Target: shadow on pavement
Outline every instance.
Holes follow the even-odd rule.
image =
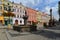
[[[38,32],[32,32],[32,34],[39,35],[52,39],[60,38],[60,33],[56,33],[52,31],[45,30],[41,30]]]
[[[30,35],[31,34],[27,34],[25,33],[26,34],[20,33],[22,34],[18,33],[10,33],[9,31],[9,33],[11,36],[12,37],[24,36]]]
[[[46,29],[56,30],[60,30],[60,25],[56,25],[58,26],[48,27]]]

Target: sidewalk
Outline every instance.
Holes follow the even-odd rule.
[[[31,32],[19,32],[11,30],[6,30],[6,33],[9,40],[60,40],[60,35],[59,37],[60,33],[60,30],[56,29],[58,30],[54,30],[55,28],[54,29],[50,28],[45,29],[47,28],[40,28],[40,30],[39,31],[30,33]],[[58,25],[58,27],[59,27],[59,26]]]
[[[40,30],[42,31],[38,31],[34,33],[33,31],[33,33],[27,32],[20,32],[20,33],[12,30],[6,31],[7,36],[9,40],[60,40],[60,38],[59,33],[58,33],[53,32],[55,31],[49,30],[44,29],[44,31]]]
[[[0,26],[0,30],[1,29],[9,28],[7,26]]]
[[[8,40],[5,32],[5,29],[0,29],[0,40]]]

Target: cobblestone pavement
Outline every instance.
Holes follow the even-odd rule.
[[[0,29],[0,40],[7,40],[7,35],[6,37],[5,29]]]
[[[8,38],[11,40],[60,40],[60,30],[54,30],[48,29],[44,29],[36,32],[30,32],[32,33],[27,32],[23,32],[19,33],[15,31],[9,30],[11,31],[7,31],[7,33],[10,37]],[[57,31],[58,31],[58,32],[57,33]]]
[[[41,30],[34,32],[19,32],[11,30],[0,29],[0,40],[8,40],[6,39],[11,40],[60,40],[60,27],[59,25],[56,29],[56,27],[44,29],[42,28]],[[6,34],[7,34],[7,35],[6,36]]]

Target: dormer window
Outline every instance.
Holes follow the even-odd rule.
[[[20,8],[22,8],[21,6]]]
[[[9,3],[8,4],[9,6]]]
[[[17,7],[17,6],[16,5],[16,7]]]

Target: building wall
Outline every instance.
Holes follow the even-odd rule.
[[[50,16],[46,13],[43,12],[42,15],[42,21],[43,23],[47,23],[48,25],[50,18]]]
[[[37,11],[33,9],[29,8],[26,8],[26,11],[28,16],[28,20],[26,21],[33,22],[31,21],[36,22],[37,22],[37,18],[36,17]]]
[[[48,25],[50,17],[47,13],[38,11],[37,13],[37,17],[38,25],[37,23],[38,27],[43,27],[43,24],[46,23]]]
[[[37,21],[40,22],[41,22],[42,16],[41,17],[42,12],[38,11],[37,14]]]
[[[37,12],[37,19],[38,23],[37,24],[38,28],[43,26],[43,25],[42,22],[43,24],[42,19],[42,12],[38,11]]]
[[[2,14],[4,12],[4,4],[6,3],[7,0],[0,0],[0,17],[1,19],[0,20],[2,21],[2,24],[4,24],[4,16]],[[4,3],[5,2],[5,3]]]
[[[20,4],[14,3],[13,4],[13,12],[15,15],[16,16],[12,19],[15,20],[17,17],[18,20],[22,20],[22,23],[19,22],[18,24],[24,24],[23,14],[24,16],[25,14],[25,7]],[[14,25],[14,20],[13,23]]]
[[[18,20],[18,24],[20,25],[24,25],[24,20],[21,18],[13,18],[13,24],[15,24],[15,20]],[[20,22],[21,21],[23,22]]]

